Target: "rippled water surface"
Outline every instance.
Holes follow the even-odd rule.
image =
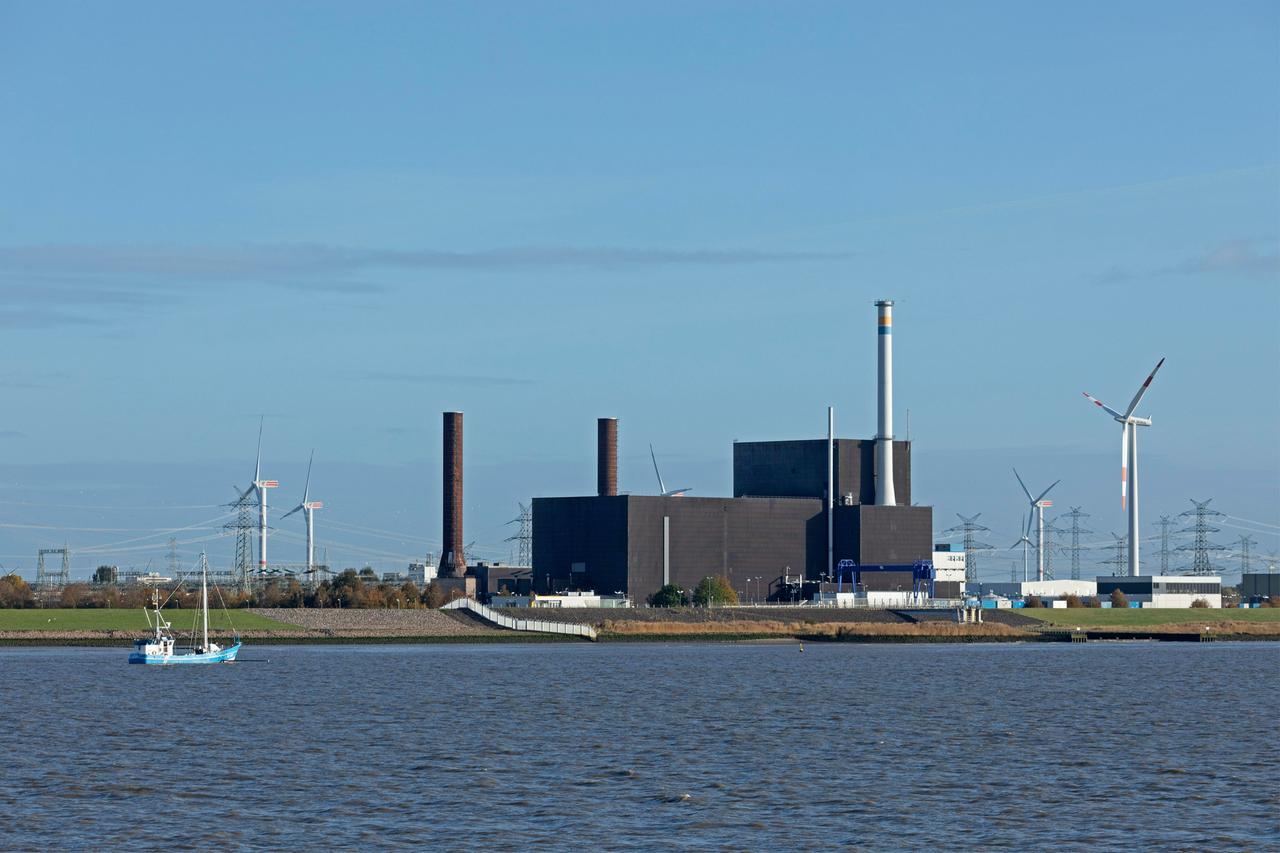
[[[130,667],[122,649],[0,649],[0,715],[6,741],[0,783],[0,846],[5,849],[318,848],[705,850],[842,849],[1277,849],[1280,845],[1280,644],[1089,644],[956,646],[776,645],[680,645],[596,644],[252,648],[244,656],[270,661],[211,667]]]

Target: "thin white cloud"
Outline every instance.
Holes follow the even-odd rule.
[[[1238,239],[1225,242],[1171,264],[1142,271],[1115,266],[1095,277],[1099,284],[1112,284],[1174,276],[1222,275],[1246,279],[1274,279],[1280,275],[1280,254],[1274,240],[1252,239]]]

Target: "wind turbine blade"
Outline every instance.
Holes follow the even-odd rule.
[[[1155,375],[1163,364],[1165,359],[1162,357],[1151,373],[1139,388],[1123,417],[1126,419],[1131,416],[1143,397],[1147,391]]]
[[[1122,446],[1121,450],[1122,466],[1121,488],[1122,500],[1122,509],[1127,508],[1127,491],[1128,453],[1130,437],[1130,430],[1134,428],[1133,425],[1126,422],[1122,424]]]
[[[1042,492],[1039,497],[1037,497],[1033,503],[1037,503],[1041,500],[1047,495],[1049,491],[1061,482],[1060,478]]]
[[[1014,467],[1013,471],[1019,483],[1027,497],[1029,502],[1034,503],[1030,493],[1015,468]]]
[[[656,460],[656,455],[652,445],[650,443],[651,457],[659,484],[660,495],[665,495],[667,491],[663,482]]]
[[[304,509],[304,504],[300,504],[280,517],[282,519],[286,518],[303,509]]]
[[[303,504],[307,503],[309,498],[309,481],[312,465],[314,458],[314,449],[313,449],[310,456],[304,489]]]
[[[261,453],[264,416],[260,416],[260,427],[257,450],[257,458],[255,466],[255,483],[261,479],[260,474]]]
[[[1101,401],[1093,397],[1086,392],[1082,392],[1084,396],[1096,405],[1101,408],[1113,417],[1120,420],[1124,420],[1125,416],[1113,409],[1107,406]]]

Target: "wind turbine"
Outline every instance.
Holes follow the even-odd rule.
[[[1138,390],[1125,412],[1121,414],[1085,392],[1084,396],[1122,425],[1122,443],[1121,447],[1122,463],[1122,509],[1128,507],[1128,537],[1130,545],[1128,556],[1128,576],[1138,576],[1140,572],[1139,551],[1139,526],[1138,473],[1136,438],[1138,426],[1151,426],[1151,418],[1138,417],[1133,414],[1165,360],[1163,356]]]
[[[1028,582],[1028,548],[1032,543],[1028,537],[1029,529],[1029,518],[1027,523],[1024,524],[1022,536],[1010,546],[1010,550],[1021,545],[1023,546],[1024,569],[1023,574],[1023,581]]]
[[[261,449],[264,418],[260,418],[260,427],[254,479],[249,487],[240,494],[241,501],[252,493],[256,492],[259,499],[259,573],[265,571],[267,564],[267,512],[266,489],[278,487],[279,483],[275,480],[263,480],[260,473],[261,463]]]
[[[282,516],[282,520],[299,511],[303,511],[306,528],[306,539],[307,567],[306,571],[310,581],[314,586],[316,582],[314,556],[314,510],[324,507],[323,501],[309,501],[309,481],[314,455],[313,449],[308,464],[308,469],[304,489],[304,494],[301,502]]]
[[[691,488],[684,488],[667,491],[665,485],[661,476],[652,444],[650,444],[651,456],[659,484],[660,496],[665,497],[681,497],[691,490]]]
[[[1045,508],[1052,506],[1052,501],[1047,501],[1043,499],[1061,480],[1056,481],[1047,488],[1037,497],[1033,498],[1015,468],[1014,473],[1030,504],[1028,519],[1024,536],[1029,535],[1032,517],[1036,517],[1037,527],[1037,539],[1035,544],[1037,557],[1037,581],[1044,581],[1044,554],[1043,549],[1044,517],[1043,512]]]

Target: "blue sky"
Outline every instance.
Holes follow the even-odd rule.
[[[84,571],[100,560],[160,560],[172,527],[187,556],[205,546],[217,562],[231,553],[215,509],[250,472],[258,415],[266,413],[268,473],[282,480],[281,508],[295,504],[308,451],[317,448],[315,486],[329,505],[316,523],[340,560],[394,566],[438,540],[439,411],[467,412],[468,536],[498,557],[518,500],[594,489],[594,417],[622,417],[622,488],[653,490],[646,445],[658,447],[669,474],[702,494],[728,494],[732,440],[819,436],[833,404],[843,436],[874,433],[874,298],[896,298],[898,426],[911,408],[918,501],[935,504],[938,529],[979,510],[1001,549],[1016,538],[1023,501],[1010,467],[1045,485],[1060,476],[1059,503],[1084,506],[1100,539],[1124,528],[1116,487],[1119,428],[1083,402],[1083,389],[1120,405],[1162,355],[1169,358],[1143,407],[1156,423],[1141,434],[1145,522],[1210,496],[1227,516],[1217,542],[1253,532],[1262,551],[1280,549],[1280,11],[1274,3],[884,4],[865,3],[136,4],[130,7],[42,2],[0,7],[0,307],[0,565],[31,572],[35,547],[68,541]],[[1010,551],[987,560],[991,578],[1007,575]],[[301,552],[288,520],[279,547],[296,558]]]

